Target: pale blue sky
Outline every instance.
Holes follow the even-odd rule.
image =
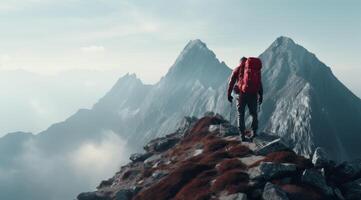
[[[359,96],[361,96],[361,60],[359,54],[361,50],[361,1],[357,0],[342,1],[330,0],[249,0],[185,0],[179,1],[157,0],[6,0],[0,0],[0,69],[16,69],[20,68],[34,72],[49,73],[72,69],[117,69],[119,73],[134,72],[147,83],[154,83],[164,75],[184,46],[191,39],[200,38],[215,52],[220,60],[224,60],[229,67],[234,67],[241,55],[259,55],[280,35],[289,36],[315,54],[334,71],[337,77]]]

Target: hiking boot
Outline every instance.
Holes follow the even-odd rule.
[[[253,142],[253,139],[257,136],[258,136],[257,132],[253,130],[252,133],[252,134],[249,139],[250,139],[251,142]]]
[[[240,132],[240,134],[242,142],[245,142],[247,140],[245,136],[245,132]]]
[[[254,138],[258,136],[257,131],[255,130],[253,130],[253,133],[252,138]]]

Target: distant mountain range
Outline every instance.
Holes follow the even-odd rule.
[[[22,133],[10,134],[0,139],[0,169],[17,169],[17,158],[21,155],[23,146],[30,139],[38,150],[50,157],[63,155],[72,151],[87,141],[100,141],[103,131],[110,131],[115,133],[126,140],[128,147],[133,150],[140,150],[145,143],[152,139],[172,132],[179,122],[184,116],[202,116],[205,112],[210,111],[227,116],[232,116],[232,123],[236,125],[236,115],[235,104],[232,109],[226,98],[226,89],[231,69],[217,59],[215,54],[200,40],[193,40],[188,43],[166,75],[157,83],[153,85],[145,85],[133,74],[128,74],[120,78],[110,91],[94,105],[93,109],[82,109],[64,121],[51,126],[46,130],[36,135]],[[361,136],[361,100],[349,90],[332,74],[331,70],[311,53],[288,37],[279,37],[260,56],[264,66],[262,74],[264,89],[264,102],[260,111],[260,130],[275,135],[283,137],[293,147],[295,152],[306,156],[310,155],[317,146],[324,147],[335,160],[347,160],[359,157]]]

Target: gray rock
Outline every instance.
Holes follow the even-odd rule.
[[[155,154],[145,160],[144,163],[147,165],[149,165],[156,161],[160,160],[162,156],[161,154]]]
[[[344,162],[337,167],[337,171],[341,174],[339,175],[348,178],[356,178],[357,175],[361,175],[361,159],[357,159],[349,162]]]
[[[288,150],[290,149],[287,144],[283,140],[279,138],[271,142],[264,146],[263,146],[256,150],[256,154],[261,155],[266,155],[270,153],[275,152],[281,151]]]
[[[182,119],[184,120],[182,120],[176,125],[177,129],[176,128],[176,133],[180,134],[180,136],[183,136],[187,131],[191,129],[191,128],[195,123],[198,119],[199,118],[193,117],[195,116],[191,117],[187,116]]]
[[[361,178],[354,181],[344,184],[343,186],[345,198],[347,200],[360,200],[361,198]]]
[[[313,186],[318,188],[323,191],[324,194],[328,196],[332,196],[333,194],[333,189],[327,185],[325,178],[320,172],[314,169],[307,169],[303,172],[301,180],[305,183]]]
[[[226,123],[222,123],[224,124],[214,125],[210,125],[208,130],[210,131],[208,132],[218,132],[220,136],[224,137],[231,136],[235,136],[239,135],[239,131],[237,127],[230,125],[232,124]]]
[[[122,178],[124,180],[129,179],[133,179],[138,175],[140,174],[140,170],[135,169],[131,169],[131,168],[127,170],[123,173]]]
[[[231,125],[231,124],[225,123],[227,124],[222,124],[220,127],[220,136],[224,137],[233,136],[237,136],[239,135],[239,131],[237,127]]]
[[[146,152],[148,153],[137,153],[133,154],[130,156],[130,160],[134,162],[141,162],[145,160],[151,156],[152,156],[152,153]]]
[[[260,176],[266,180],[273,179],[271,178],[281,177],[288,174],[295,172],[296,172],[297,169],[295,164],[283,163],[282,163],[263,162],[262,162],[259,167],[260,171]]]
[[[152,173],[152,177],[155,179],[159,179],[169,174],[169,172],[164,170],[157,170]]]
[[[158,138],[151,141],[145,146],[144,145],[144,149],[148,152],[162,152],[167,150],[174,146],[175,144],[179,142],[180,138],[174,137],[161,137],[163,138]]]
[[[206,111],[203,115],[203,116],[208,117],[216,116],[215,115],[215,113],[211,111]]]
[[[175,144],[179,142],[180,139],[178,138],[167,138],[167,139],[159,141],[155,146],[155,150],[158,152],[162,152],[167,150],[174,146]]]
[[[312,162],[316,168],[319,168],[326,167],[330,164],[330,160],[327,153],[326,152],[323,148],[319,147],[317,147],[314,153],[312,158]]]
[[[220,127],[220,125],[210,125],[208,131],[211,132],[219,131]]]
[[[341,189],[335,188],[334,189],[334,194],[337,200],[345,200],[345,199],[340,190]]]
[[[77,199],[80,200],[110,200],[112,199],[108,196],[102,193],[98,192],[84,192],[86,193],[82,193],[77,196]]]
[[[264,190],[262,196],[263,200],[287,200],[289,199],[285,191],[283,191],[280,187],[269,182],[267,182],[264,188]]]
[[[115,200],[131,200],[133,196],[133,190],[129,189],[123,189],[121,190],[120,190],[116,193],[115,198],[116,196]]]
[[[247,200],[247,195],[243,193],[236,193],[238,194],[233,194],[224,196],[220,196],[219,199],[220,200]]]
[[[114,178],[109,178],[111,179],[101,181],[101,183],[95,188],[99,189],[103,187],[106,187],[112,185],[114,181]]]
[[[254,189],[251,193],[250,195],[250,199],[261,199],[262,197],[263,192],[263,188],[256,188],[258,189]],[[264,187],[262,186],[264,185],[260,186],[260,187]]]
[[[258,179],[262,177],[260,168],[258,165],[257,167],[253,167],[248,170],[249,178],[252,180]],[[251,182],[255,184],[260,182],[256,181],[253,181],[254,182]]]

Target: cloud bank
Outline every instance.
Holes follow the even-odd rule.
[[[41,199],[54,200],[74,199],[78,193],[85,191],[94,190],[101,180],[106,178],[110,178],[119,167],[127,161],[129,153],[125,145],[125,141],[112,131],[107,131],[102,133],[100,141],[89,141],[82,144],[77,148],[62,154],[54,155],[49,155],[37,146],[37,140],[29,140],[23,144],[23,151],[18,157],[13,160],[18,164],[16,169],[0,168],[0,199],[13,200],[25,199],[32,200],[37,200]]]

